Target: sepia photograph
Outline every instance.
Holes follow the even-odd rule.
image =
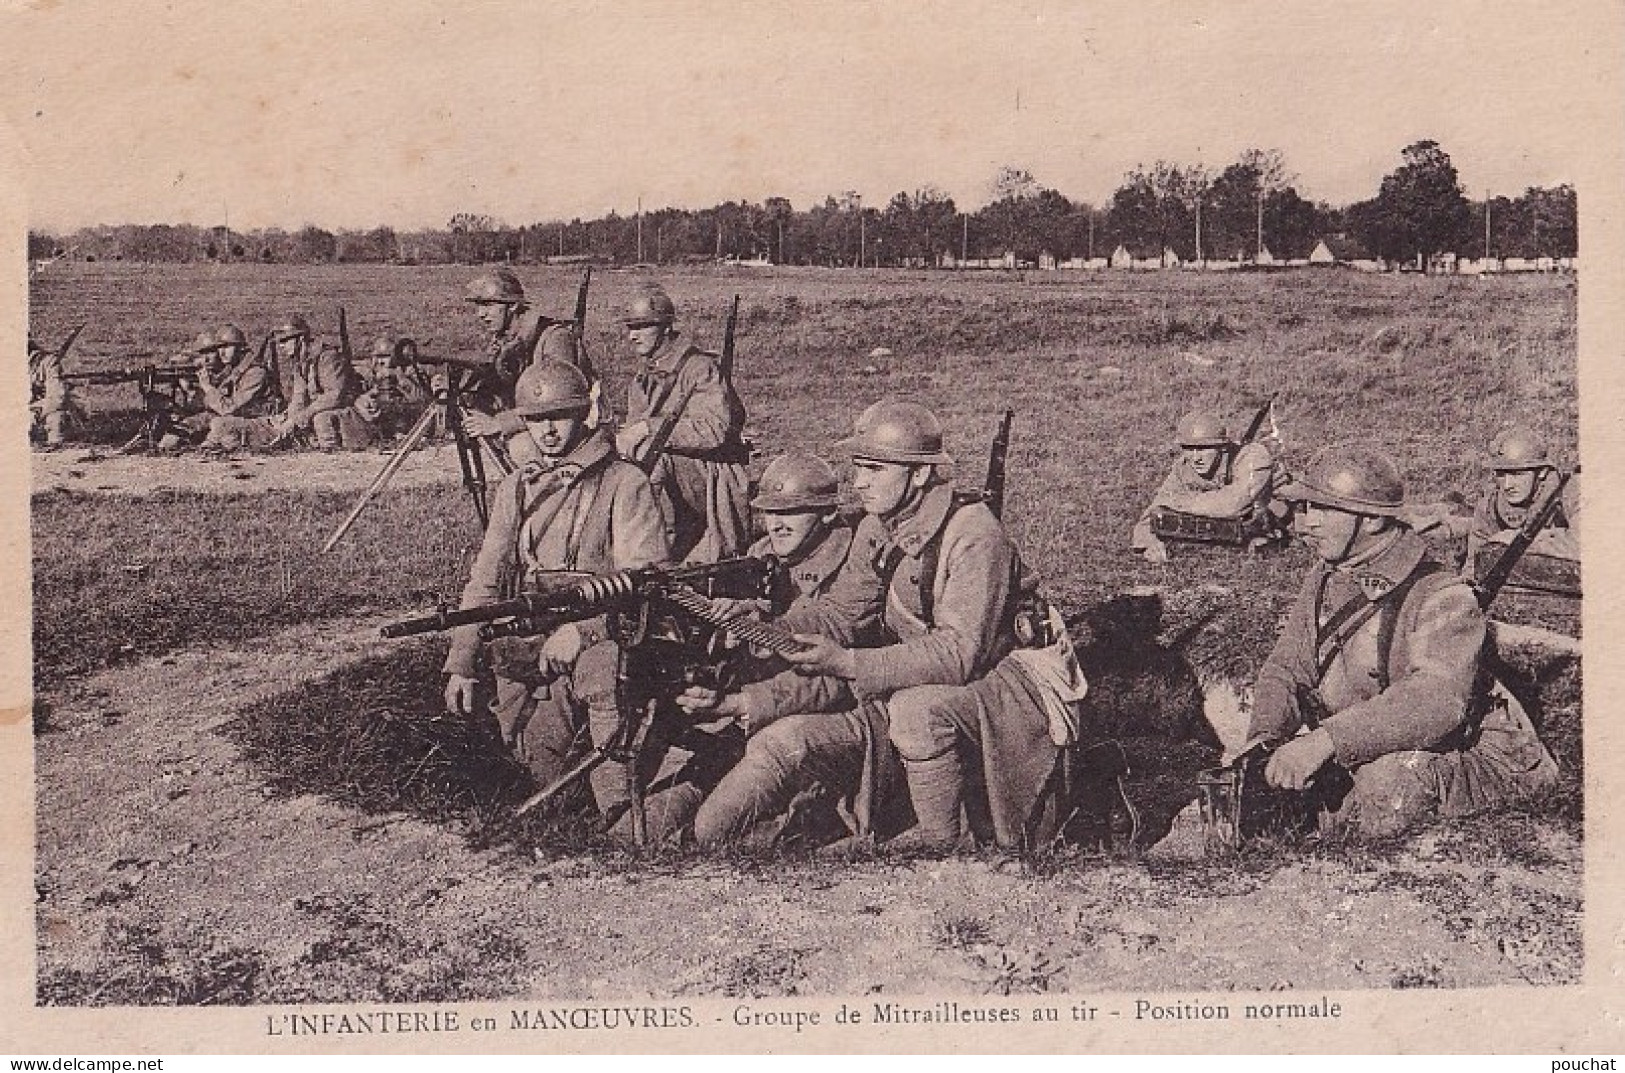
[[[1618,441],[1624,13],[1617,4],[1177,3],[242,2],[67,0],[0,6],[0,165],[10,289],[0,321],[28,361],[15,401],[4,703],[6,977],[0,1051],[160,1052],[723,1050],[1619,1050],[1620,830],[1611,480]]]

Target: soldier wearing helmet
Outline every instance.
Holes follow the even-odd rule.
[[[464,427],[471,435],[511,437],[524,433],[524,422],[509,411],[518,377],[533,361],[550,360],[578,367],[595,391],[594,420],[604,418],[603,408],[597,404],[598,379],[584,353],[579,349],[570,321],[548,318],[530,306],[521,281],[509,268],[499,267],[472,279],[465,288],[464,301],[472,305],[477,319],[488,334],[487,351],[495,376],[489,390],[464,417]],[[520,455],[525,456],[528,450],[522,440]]]
[[[1271,490],[1276,474],[1275,460],[1267,445],[1257,442],[1237,446],[1221,419],[1211,411],[1189,411],[1179,419],[1175,439],[1180,455],[1134,526],[1130,547],[1152,562],[1167,562],[1167,546],[1153,530],[1153,512],[1169,511],[1200,518],[1237,519],[1254,548],[1270,542],[1280,536],[1280,526],[1270,508]]]
[[[943,471],[951,462],[936,415],[911,401],[885,400],[866,409],[840,447],[853,461],[853,489],[864,510],[844,567],[826,595],[788,613],[783,621],[806,647],[785,657],[796,673],[778,675],[767,687],[719,697],[691,688],[682,702],[736,716],[750,733],[744,757],[702,804],[694,824],[701,844],[739,839],[814,786],[843,803],[842,815],[859,838],[886,838],[903,826],[902,790],[905,786],[919,824],[907,840],[932,851],[959,843],[962,812],[987,818],[986,831],[1001,846],[1020,849],[1054,837],[1063,818],[1055,778],[1063,747],[1075,730],[1064,713],[1082,694],[1082,682],[1063,632],[1052,648],[1023,649],[1013,626],[1021,609],[1037,605],[1036,586],[999,521],[979,498],[958,495]],[[854,640],[877,623],[883,644],[856,648]],[[1056,701],[1054,723],[1046,697]]]
[[[513,410],[532,445],[532,459],[507,477],[492,495],[490,521],[462,598],[462,608],[479,608],[513,595],[507,588],[510,578],[538,584],[561,571],[601,575],[663,563],[669,558],[662,517],[644,473],[617,458],[607,431],[587,426],[593,401],[589,384],[578,368],[565,362],[539,361],[529,366],[516,381]],[[601,619],[562,625],[546,636],[481,644],[478,626],[456,629],[444,668],[448,676],[444,697],[449,712],[473,718],[494,717],[511,749],[543,785],[558,776],[573,759],[573,747],[585,730],[600,742],[616,728],[615,685],[618,652]],[[601,813],[612,823],[626,809],[628,776],[623,765],[612,761],[593,771],[590,784]],[[649,800],[650,831],[664,830],[659,795]]]
[[[1382,453],[1356,445],[1326,449],[1279,494],[1297,506],[1294,527],[1317,557],[1289,613],[1281,635],[1258,675],[1250,731],[1251,741],[1278,743],[1264,771],[1275,787],[1301,791],[1330,763],[1352,772],[1352,788],[1323,815],[1323,824],[1362,836],[1391,835],[1436,816],[1464,816],[1546,793],[1556,783],[1556,766],[1518,702],[1482,667],[1486,619],[1469,584],[1432,557],[1425,542],[1404,524],[1404,484],[1396,464]]]
[[[208,433],[201,446],[213,452],[254,445],[254,437],[267,438],[270,419],[282,406],[282,389],[274,367],[249,348],[245,334],[235,325],[227,324],[212,335],[214,358],[205,360],[205,371],[199,382],[204,409],[209,416]],[[199,336],[195,348],[201,353],[208,353],[210,336]]]
[[[634,294],[623,322],[640,365],[628,389],[627,419],[616,438],[622,456],[637,460],[647,469],[665,508],[675,556],[688,561],[709,562],[739,554],[746,545],[749,522],[747,465],[749,450],[742,438],[746,412],[732,385],[722,376],[718,356],[693,346],[675,329],[676,306],[662,288],[651,286]],[[651,441],[668,418],[673,418],[665,445],[651,457]]]
[[[1502,430],[1492,441],[1485,466],[1495,478],[1478,503],[1467,534],[1466,568],[1473,569],[1482,548],[1491,543],[1504,544],[1546,497],[1548,490],[1558,477],[1545,440],[1531,429],[1515,426]],[[1529,551],[1571,561],[1580,559],[1577,533],[1578,501],[1571,497],[1575,486],[1572,480],[1565,490],[1565,501],[1560,503]]]
[[[428,382],[408,355],[416,351],[410,340],[397,341],[388,337],[377,337],[366,356],[366,362],[355,369],[358,392],[352,404],[345,408],[317,413],[312,421],[319,442],[337,443],[349,451],[366,450],[392,440],[415,422],[429,402]]]
[[[292,443],[313,443],[325,450],[335,450],[343,446],[334,423],[327,419],[319,430],[316,426],[317,415],[347,408],[358,393],[359,384],[351,366],[334,347],[316,338],[304,316],[292,313],[269,333],[280,399],[286,403],[281,414],[223,416],[213,422],[206,445],[229,451],[242,447],[261,450]]]

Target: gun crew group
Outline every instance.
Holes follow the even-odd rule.
[[[465,478],[487,529],[458,608],[397,624],[390,635],[450,630],[443,702],[452,714],[489,723],[542,787],[526,807],[581,799],[561,792],[584,778],[604,830],[633,840],[881,843],[935,851],[976,843],[1028,851],[1064,839],[1101,841],[1134,812],[1122,793],[1122,750],[1102,747],[1079,714],[1087,686],[1059,611],[1048,603],[999,518],[1009,415],[996,438],[986,488],[957,488],[937,416],[914,401],[888,398],[864,409],[834,450],[850,463],[858,514],[842,511],[838,474],[818,455],[792,451],[770,461],[752,492],[742,405],[731,381],[734,316],[720,355],[697,348],[676,329],[677,308],[658,286],[637,293],[622,321],[639,364],[617,425],[581,343],[587,279],[572,323],[531,310],[517,277],[501,269],[471,282],[466,295],[490,335],[488,360],[427,369],[409,341],[379,340],[369,378],[351,370],[341,311],[341,350],[316,344],[303,320],[290,317],[253,356],[235,328],[200,341],[196,383],[141,370],[143,390],[169,387],[160,443],[258,449],[307,438],[324,447],[364,447],[407,429],[398,457],[437,419],[458,439]],[[1295,532],[1316,557],[1258,681],[1248,744],[1235,765],[1201,784],[1209,817],[1229,817],[1232,838],[1245,826],[1246,794],[1292,796],[1311,822],[1360,834],[1389,834],[1440,815],[1467,815],[1550,792],[1557,767],[1518,702],[1487,673],[1485,606],[1537,540],[1578,557],[1561,474],[1534,433],[1515,429],[1495,438],[1490,466],[1498,477],[1475,516],[1407,504],[1400,472],[1384,454],[1359,446],[1328,447],[1292,477],[1282,467],[1269,403],[1237,441],[1214,414],[1187,414],[1176,431],[1180,456],[1133,532],[1132,547],[1158,562],[1181,540],[1264,548]],[[1418,529],[1468,538],[1465,563],[1441,564]],[[481,459],[489,454],[505,475],[487,490]],[[31,345],[31,367],[62,359]],[[752,510],[763,534],[751,543]]]

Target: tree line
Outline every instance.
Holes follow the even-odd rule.
[[[1006,165],[991,181],[987,205],[966,212],[934,184],[899,192],[883,205],[866,204],[856,191],[845,191],[799,211],[784,197],[725,202],[705,209],[664,208],[648,212],[511,226],[484,214],[458,213],[443,228],[401,232],[383,225],[369,230],[281,229],[235,231],[223,226],[126,225],[86,228],[69,234],[29,233],[29,256],[166,262],[251,261],[286,263],[462,263],[590,260],[603,263],[692,263],[731,259],[818,266],[934,266],[948,261],[1014,258],[1022,262],[1108,257],[1119,245],[1140,257],[1171,251],[1181,260],[1251,260],[1265,248],[1277,259],[1305,258],[1320,239],[1338,235],[1395,264],[1450,251],[1467,256],[1567,257],[1577,254],[1577,202],[1574,187],[1529,188],[1522,195],[1473,202],[1464,192],[1450,157],[1436,141],[1410,144],[1372,198],[1339,208],[1302,197],[1280,151],[1252,149],[1221,169],[1162,160],[1132,169],[1104,205],[1072,200],[1022,168]]]

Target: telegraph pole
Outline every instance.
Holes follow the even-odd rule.
[[[1257,223],[1255,257],[1255,264],[1260,262],[1263,249],[1263,215],[1264,189],[1261,183],[1258,195],[1257,206]]]
[[[962,213],[962,244],[961,251],[960,268],[964,268],[966,260],[968,259],[968,213]]]
[[[642,204],[640,195],[637,201],[637,263],[644,263],[643,225],[642,218]]]
[[[1487,262],[1491,255],[1491,196],[1490,191],[1486,190],[1484,221],[1484,257]]]

